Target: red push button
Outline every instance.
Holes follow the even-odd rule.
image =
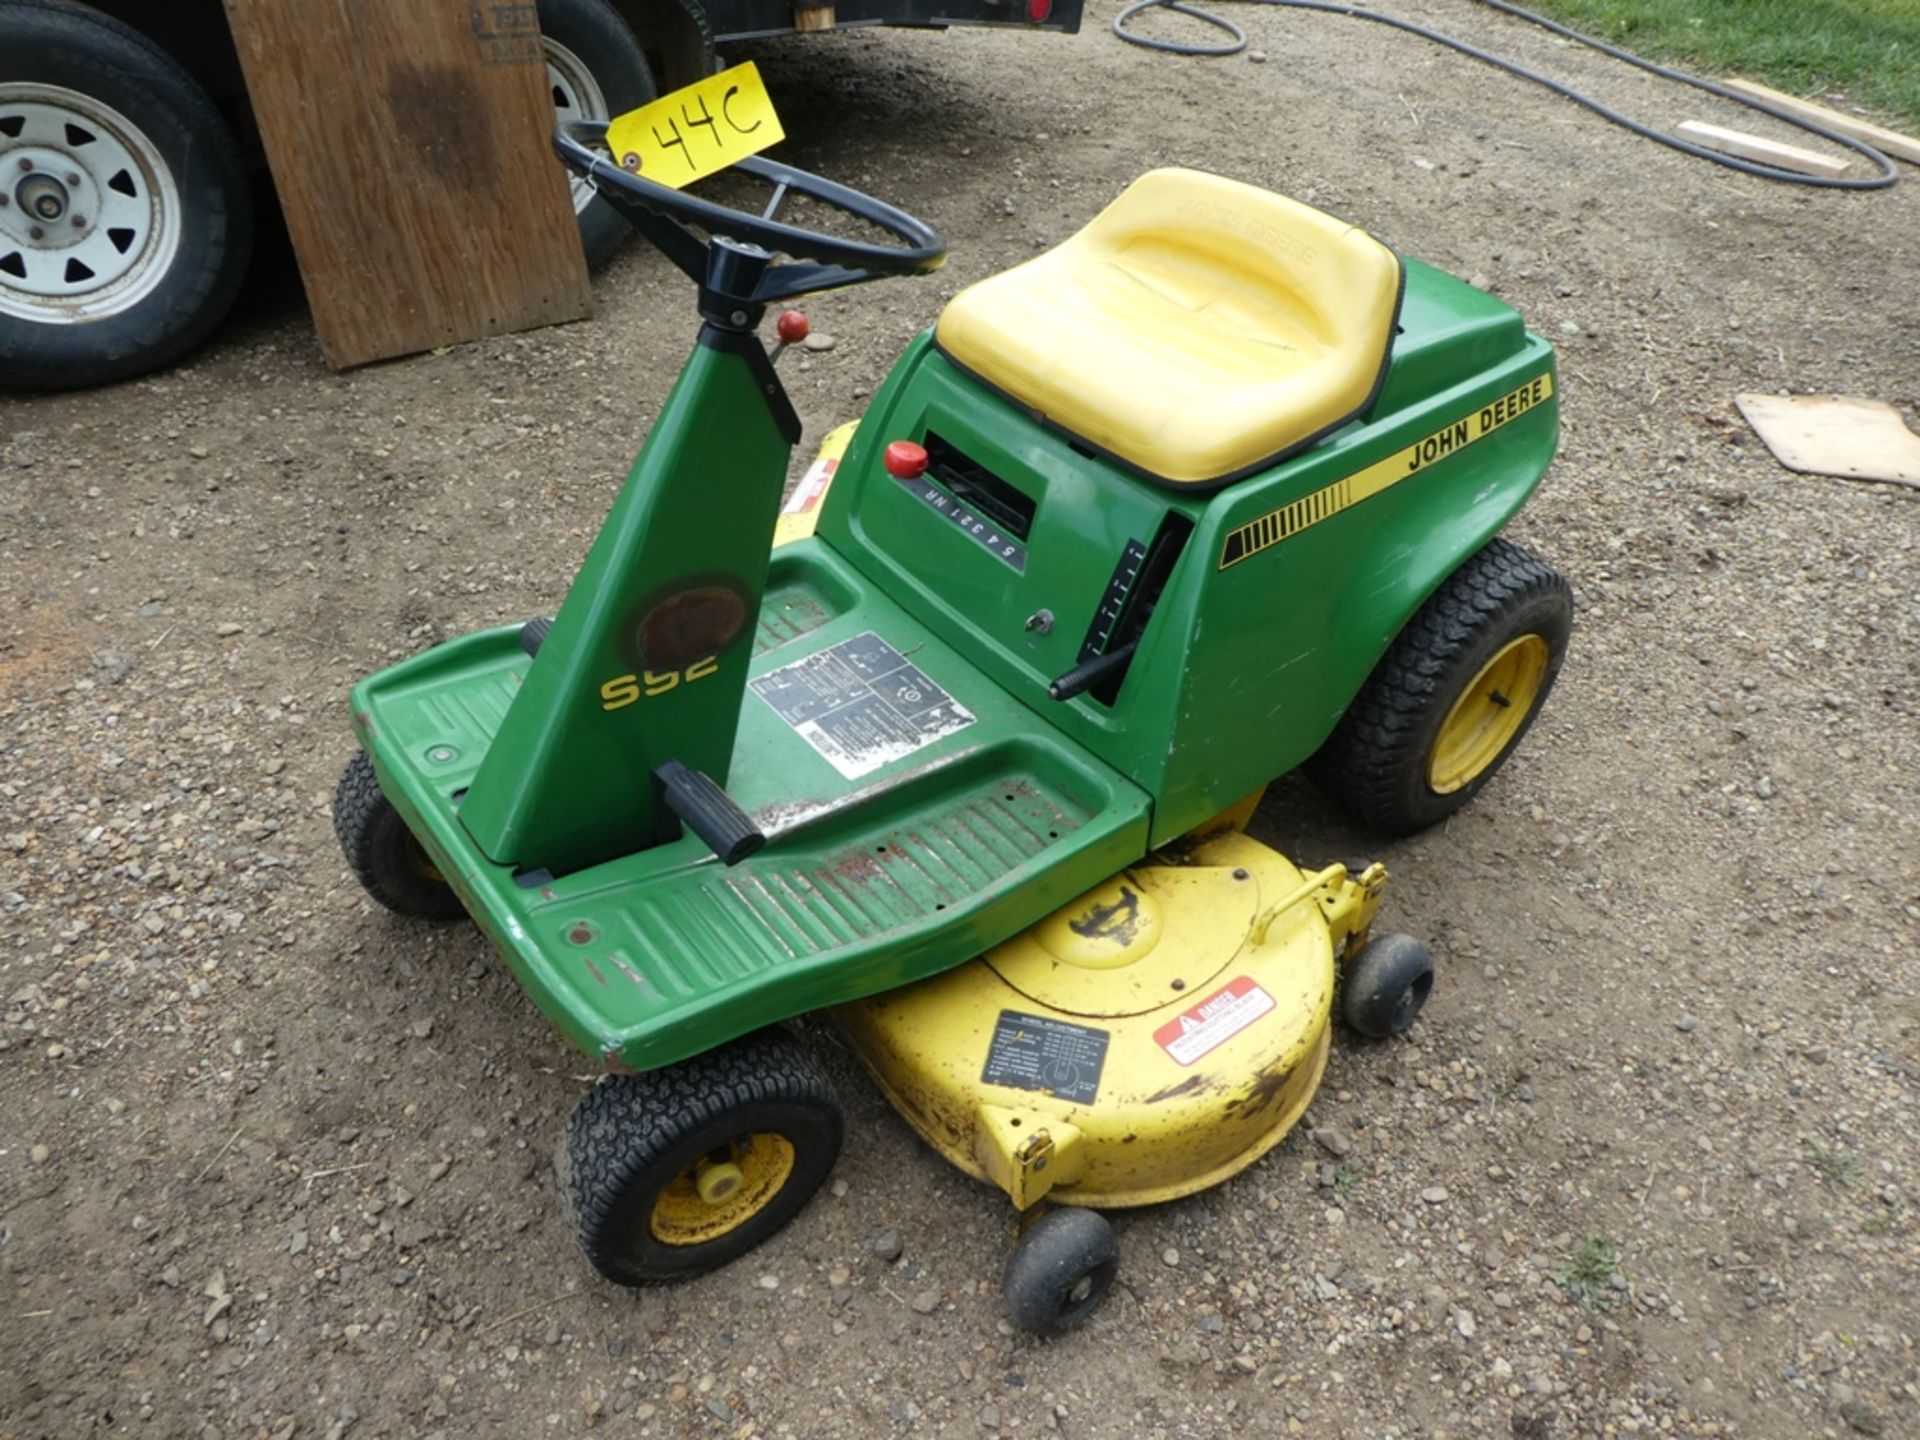
[[[888,444],[884,453],[883,462],[888,473],[898,478],[905,479],[917,478],[925,473],[929,464],[928,452],[921,444],[908,440],[896,440]]]

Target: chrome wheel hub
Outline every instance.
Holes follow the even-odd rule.
[[[49,173],[33,170],[30,158],[22,163],[29,173],[15,188],[14,200],[20,206],[22,214],[28,221],[46,225],[55,224],[65,217],[71,206],[71,195],[66,185]],[[84,215],[75,215],[75,225],[85,227]],[[82,178],[74,173],[68,178],[77,183]]]

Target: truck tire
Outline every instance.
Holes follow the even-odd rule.
[[[173,59],[131,27],[67,0],[0,0],[0,387],[60,389],[122,381],[165,365],[200,342],[226,314],[244,276],[252,238],[251,200],[245,168],[233,136],[209,97]]]
[[[637,37],[608,0],[538,0],[538,14],[557,120],[609,120],[656,99],[656,84]],[[586,260],[591,269],[602,266],[634,234],[630,225],[580,177],[569,175]]]

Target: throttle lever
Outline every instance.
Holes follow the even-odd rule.
[[[1055,701],[1064,701],[1095,687],[1111,676],[1125,669],[1139,646],[1137,637],[1111,652],[1093,657],[1076,665],[1050,683],[1048,693]]]

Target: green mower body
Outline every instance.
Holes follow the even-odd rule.
[[[910,346],[873,400],[808,537],[768,553],[791,437],[767,403],[765,359],[704,335],[563,607],[534,655],[512,625],[447,642],[364,680],[353,692],[353,725],[387,799],[544,1013],[581,1049],[616,1068],[656,1069],[796,1014],[862,998],[947,970],[985,952],[1315,755],[1422,602],[1499,531],[1542,479],[1558,440],[1552,351],[1510,307],[1468,285],[1409,260],[1388,359],[1365,411],[1262,469],[1216,485],[1170,486],[1115,458],[958,366],[927,333]],[[682,827],[660,770],[671,761],[710,780],[765,843],[727,854]],[[903,440],[925,450],[920,473],[896,474],[890,447]]]

